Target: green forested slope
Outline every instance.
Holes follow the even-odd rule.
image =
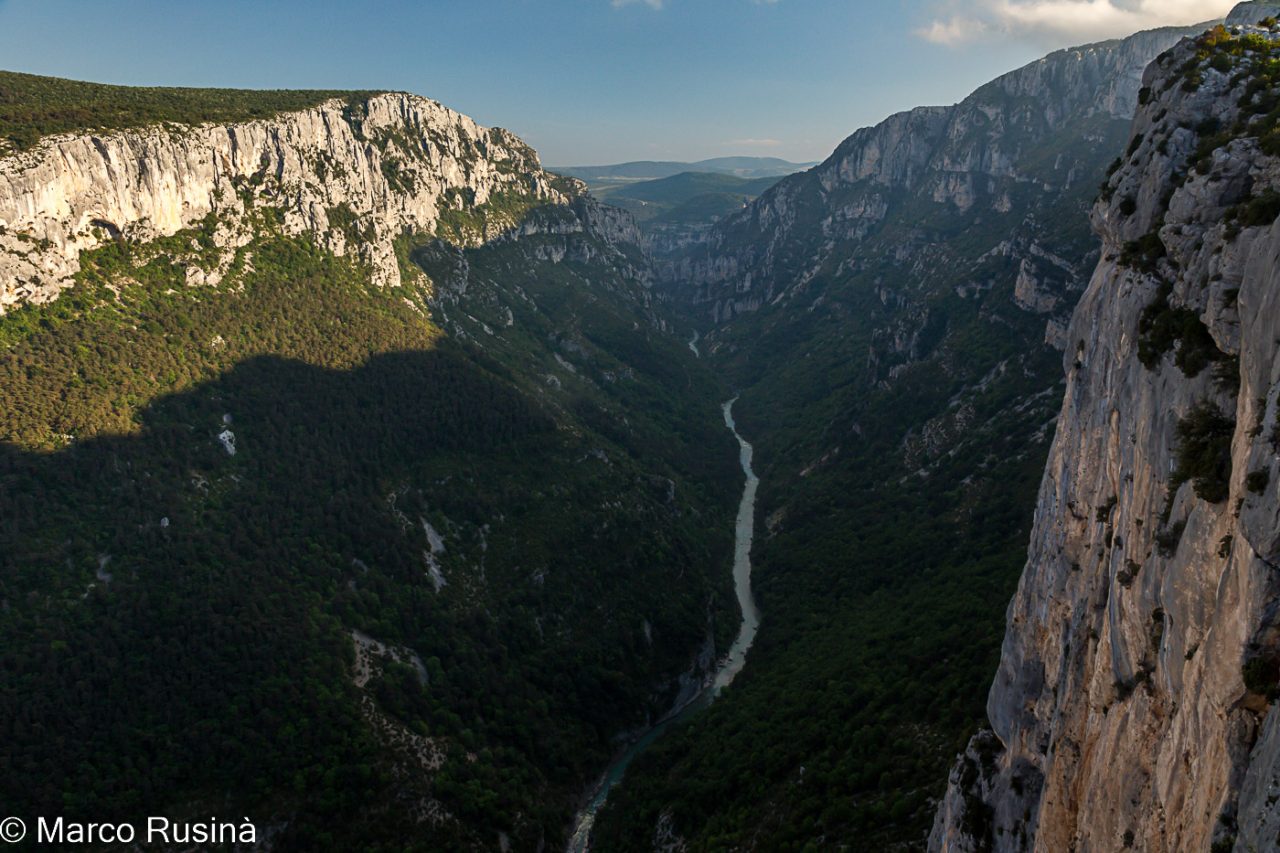
[[[753,577],[763,621],[747,667],[723,698],[636,761],[597,823],[595,850],[646,850],[657,837],[682,839],[690,850],[922,849],[953,758],[984,719],[985,696],[998,658],[1005,609],[1022,566],[1035,496],[1062,390],[1062,354],[1045,344],[1047,320],[1062,323],[1097,257],[1086,214],[1109,162],[1123,148],[1129,122],[1098,111],[1099,92],[1116,78],[1104,70],[1111,45],[1081,57],[1066,51],[981,89],[955,108],[924,108],[853,135],[816,170],[785,179],[676,263],[668,294],[704,326],[703,353],[743,392],[735,410],[741,432],[753,443],[761,483]]]
[[[763,618],[750,663],[725,697],[637,761],[597,826],[600,850],[644,850],[663,814],[694,849],[832,849],[881,850],[921,845],[951,760],[984,716],[985,688],[997,659],[1005,605],[1024,559],[1032,504],[1051,433],[1059,358],[1034,346],[1040,322],[1018,317],[1007,288],[976,305],[944,296],[933,310],[946,313],[946,337],[930,358],[910,367],[888,390],[869,387],[865,358],[877,319],[873,292],[853,297],[790,326],[797,338],[739,400],[740,427],[754,443],[762,482],[754,580]],[[939,446],[908,451],[903,439],[934,429]],[[761,344],[779,344],[776,336],[753,325]],[[967,397],[963,411],[949,405],[954,397]],[[989,376],[987,390],[973,392]]]
[[[602,186],[592,189],[594,193],[609,204],[630,211],[644,230],[649,233],[684,226],[707,226],[742,209],[745,205],[778,181],[779,177],[742,178],[735,175],[709,172],[684,172],[671,176],[653,180]]]
[[[742,428],[756,444],[762,483],[755,583],[764,620],[750,663],[727,697],[637,762],[601,825],[602,849],[640,849],[664,809],[698,849],[803,849],[830,839],[854,849],[877,850],[922,839],[950,761],[983,716],[985,691],[998,651],[1004,605],[1023,561],[1033,498],[1050,437],[1059,357],[1036,346],[1042,320],[1018,315],[1007,283],[976,303],[943,294],[931,303],[931,316],[946,318],[937,347],[885,389],[872,385],[866,356],[887,313],[874,291],[850,284],[809,316],[749,327],[776,355],[762,376],[747,386],[739,403]],[[939,446],[908,450],[903,439],[934,429]]]
[[[626,199],[672,205],[678,204],[707,193],[733,193],[753,197],[757,196],[777,182],[780,177],[744,178],[733,175],[688,171],[669,177],[619,186],[608,193],[609,200]]]
[[[607,761],[615,734],[663,708],[709,628],[732,631],[727,575],[736,457],[717,416],[718,386],[677,339],[658,329],[642,283],[623,274],[626,256],[590,233],[537,237],[462,252],[423,240],[414,257],[462,259],[481,280],[445,301],[446,272],[418,273],[402,288],[371,288],[364,268],[279,233],[266,216],[218,287],[186,287],[184,266],[212,264],[214,224],[149,244],[113,243],[84,256],[79,284],[54,304],[0,317],[0,740],[0,796],[13,813],[91,820],[248,815],[284,849],[452,849],[507,840],[519,850],[559,844],[581,791]],[[390,647],[358,687],[353,630]],[[579,215],[564,209],[540,214],[563,221]],[[568,252],[555,263],[538,246]]]
[[[371,93],[315,90],[255,90],[119,86],[70,80],[0,70],[0,155],[8,149],[21,150],[32,147],[43,136],[60,133],[117,130],[164,123],[188,125],[209,122],[235,122],[266,118],[280,113],[308,108],[332,98],[354,99]]]

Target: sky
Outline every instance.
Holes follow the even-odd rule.
[[[848,134],[905,108],[955,102],[983,83],[1053,50],[1161,25],[1191,23],[1220,17],[1235,0],[363,0],[200,0],[0,0],[0,68],[101,82],[146,85],[407,90],[432,98],[485,124],[506,127],[537,148],[545,164],[567,166],[649,159],[691,160],[730,155],[774,156],[800,162],[823,160]]]

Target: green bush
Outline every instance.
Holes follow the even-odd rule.
[[[1242,668],[1242,677],[1245,685],[1249,692],[1267,697],[1270,701],[1280,697],[1280,659],[1270,656],[1258,656],[1246,661]]]
[[[1186,527],[1185,521],[1181,521],[1156,534],[1155,541],[1159,553],[1166,558],[1174,556]]]
[[[1149,630],[1149,639],[1151,651],[1158,654],[1165,630],[1165,611],[1161,608],[1156,608],[1151,617],[1151,622]]]
[[[1174,306],[1169,302],[1173,286],[1166,281],[1161,286],[1154,300],[1143,311],[1139,318],[1138,358],[1149,369],[1155,370],[1165,353],[1176,346],[1174,361],[1186,376],[1193,378],[1211,363],[1221,360],[1224,356],[1196,312],[1184,306]]]
[[[1274,190],[1268,189],[1260,195],[1243,204],[1240,209],[1239,220],[1243,226],[1250,227],[1270,225],[1280,216],[1280,194]]]
[[[1205,401],[1193,407],[1177,424],[1176,466],[1170,486],[1171,494],[1182,484],[1190,480],[1198,497],[1211,503],[1222,502],[1228,495],[1232,464],[1230,452],[1235,422],[1224,414],[1215,403]]]
[[[1167,255],[1167,250],[1160,238],[1157,229],[1137,239],[1126,243],[1122,248],[1120,259],[1121,264],[1146,272],[1154,273],[1157,269],[1158,261]]]

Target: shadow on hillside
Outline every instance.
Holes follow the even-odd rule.
[[[357,626],[387,641],[412,642],[433,665],[431,691],[389,682],[378,698],[410,720],[458,736],[464,719],[472,737],[496,744],[506,738],[483,715],[522,715],[527,702],[545,698],[525,680],[500,681],[506,667],[534,676],[550,667],[525,641],[526,624],[466,611],[436,592],[422,560],[432,544],[420,520],[440,511],[466,528],[521,510],[534,489],[513,471],[537,473],[561,463],[553,420],[474,355],[447,345],[435,350],[378,355],[352,371],[329,370],[275,357],[258,357],[186,392],[155,400],[142,414],[142,431],[133,435],[96,437],[55,453],[35,453],[0,444],[0,730],[0,798],[16,812],[120,820],[212,798],[259,819],[263,802],[296,809],[295,820],[332,825],[331,813],[356,820],[383,813],[392,798],[348,681],[349,628]],[[557,769],[550,782],[575,786],[588,770],[532,744],[527,759]],[[601,723],[623,698],[587,678],[573,685],[601,696]],[[571,688],[558,700],[595,719]],[[457,484],[426,499],[432,483],[451,476]],[[454,769],[460,785],[480,770]]]

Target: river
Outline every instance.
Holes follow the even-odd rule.
[[[567,847],[568,853],[587,853],[596,816],[604,805],[611,788],[621,780],[632,760],[646,749],[669,728],[708,706],[742,669],[759,626],[760,615],[752,594],[750,554],[754,532],[755,499],[759,481],[752,468],[753,447],[737,432],[732,410],[737,396],[722,405],[724,423],[738,441],[740,463],[745,479],[736,519],[733,576],[736,595],[743,618],[738,635],[725,656],[721,658],[709,683],[689,702],[672,710],[624,750],[608,767],[596,787],[588,804],[577,816],[574,832]],[[696,352],[696,337],[688,345]]]

